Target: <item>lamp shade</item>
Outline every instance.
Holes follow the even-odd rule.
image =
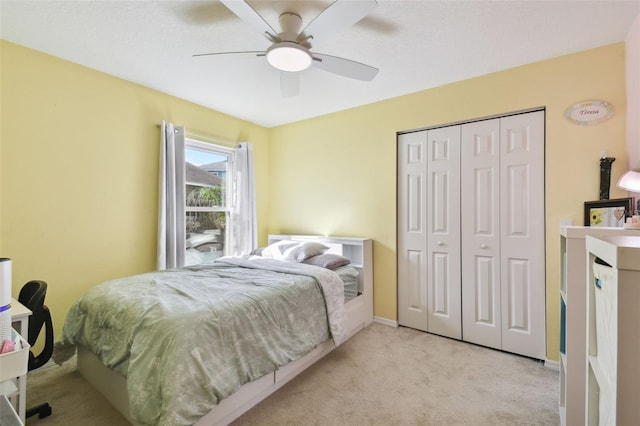
[[[632,192],[640,193],[640,172],[632,171],[628,171],[621,177],[617,184],[619,188]]]

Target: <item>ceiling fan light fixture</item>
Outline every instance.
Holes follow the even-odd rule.
[[[266,56],[269,63],[274,67],[282,71],[293,72],[301,71],[307,69],[312,64],[312,56],[308,49],[293,42],[284,41],[273,45],[266,52]]]

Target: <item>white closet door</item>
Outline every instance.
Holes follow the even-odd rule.
[[[427,190],[427,131],[398,135],[398,208],[397,217],[398,227],[397,231],[398,239],[398,316],[399,324],[428,332],[427,297],[427,225],[426,214],[428,203],[426,198]]]
[[[501,131],[501,189],[501,237],[502,253],[501,260],[502,350],[542,359],[546,357],[545,332],[545,255],[544,238],[545,234],[544,221],[544,111],[535,112],[502,118],[500,123]]]
[[[463,340],[499,349],[501,348],[501,340],[500,235],[500,119],[495,119],[462,125],[461,171],[462,199],[462,306]]]
[[[400,324],[422,330],[544,360],[545,353],[544,142],[544,111],[535,112],[424,131],[403,134],[398,137],[398,316]]]
[[[462,338],[461,309],[460,240],[460,126],[452,126],[427,131],[427,140],[428,159],[427,166],[427,240],[428,332],[458,339]]]

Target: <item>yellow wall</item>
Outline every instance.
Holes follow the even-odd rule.
[[[396,240],[396,132],[488,116],[537,107],[546,107],[546,250],[547,284],[547,357],[558,361],[559,342],[559,219],[570,218],[577,225],[582,225],[583,201],[599,199],[599,160],[602,150],[617,158],[613,168],[611,198],[624,197],[626,193],[615,188],[616,179],[627,170],[625,127],[624,45],[621,43],[484,76],[334,114],[272,129],[270,155],[271,179],[269,230],[275,232],[346,234],[374,238],[375,315],[393,320],[397,319]],[[585,99],[600,99],[612,102],[617,112],[611,120],[596,126],[577,126],[566,121],[562,114],[568,106]]]
[[[196,132],[233,140],[250,140],[254,146],[261,238],[266,239],[266,210],[268,195],[268,131],[264,128],[86,68],[3,41],[0,45],[2,82],[0,152],[0,254],[13,260],[13,294],[16,298],[20,288],[29,279],[42,279],[49,283],[47,303],[52,312],[56,334],[60,331],[69,306],[88,288],[104,280],[155,269],[157,221],[158,163],[160,132],[157,126],[164,119]]]
[[[374,241],[375,316],[396,320],[396,132],[537,107],[546,107],[547,338],[549,359],[558,359],[559,219],[568,218],[581,225],[583,201],[598,199],[598,160],[602,149],[615,158],[612,182],[626,170],[624,66],[624,44],[617,44],[480,77],[322,117],[268,129],[3,41],[1,47],[0,184],[0,255],[14,259],[14,295],[28,279],[45,279],[51,286],[48,300],[58,331],[70,304],[87,288],[105,279],[154,269],[155,259],[158,124],[163,118],[197,132],[234,140],[249,140],[255,145],[260,243],[265,244],[267,232],[314,233],[371,237]],[[604,99],[616,106],[616,116],[599,126],[576,126],[563,120],[563,109],[583,99]],[[612,186],[612,197],[627,196]]]

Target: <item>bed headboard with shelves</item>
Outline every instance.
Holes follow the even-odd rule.
[[[363,312],[366,312],[366,316],[362,320],[366,326],[373,321],[373,249],[372,240],[367,238],[306,235],[268,234],[268,244],[272,244],[276,242],[284,240],[301,241],[311,241],[320,243],[326,245],[330,249],[325,253],[332,253],[344,256],[351,260],[351,265],[358,269],[359,273],[359,289],[360,296],[347,304],[353,306],[346,306],[347,309],[353,309],[354,305]],[[357,307],[360,303],[362,307]]]

